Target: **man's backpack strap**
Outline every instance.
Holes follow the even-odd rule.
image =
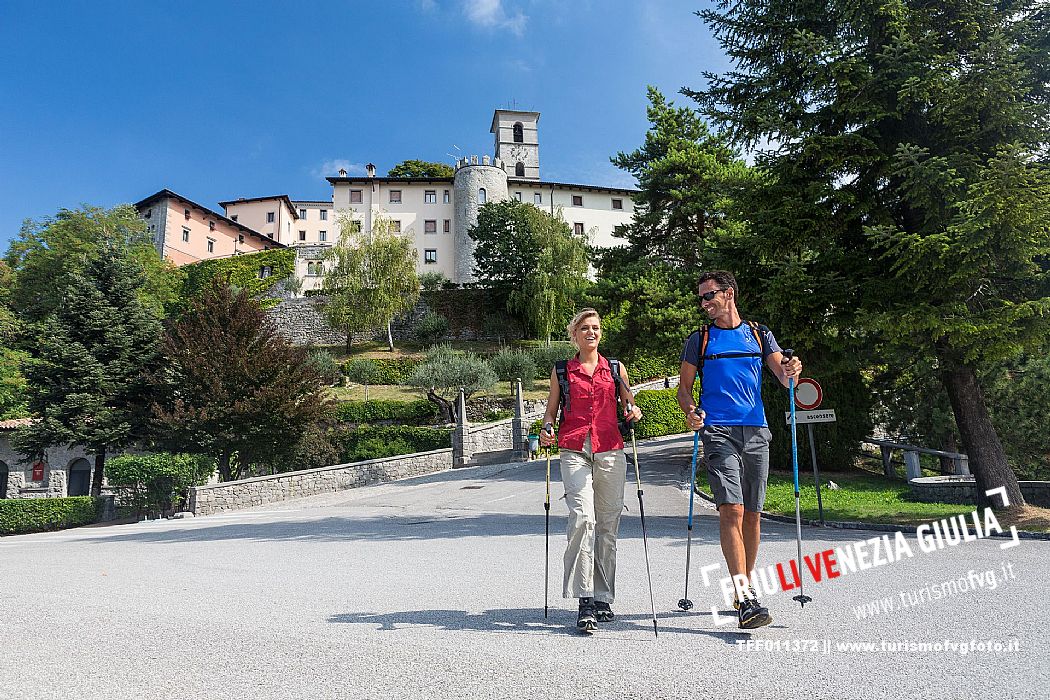
[[[710,337],[710,324],[706,324],[697,329],[699,346],[697,370],[697,374],[699,374],[701,370],[705,359],[706,351]]]
[[[560,360],[555,362],[554,366],[556,377],[560,392],[559,400],[560,410],[559,422],[561,422],[561,418],[566,412],[570,410],[570,391],[569,382],[567,376],[567,360]]]
[[[769,332],[767,327],[754,321],[746,321],[747,324],[751,329],[761,350],[763,360],[770,354],[771,350],[768,344],[766,334]]]

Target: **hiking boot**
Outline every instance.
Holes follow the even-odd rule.
[[[758,599],[757,592],[753,586],[749,586],[749,597],[757,601]],[[740,607],[740,603],[739,599],[734,596],[733,607],[734,611],[739,611]]]
[[[579,608],[577,622],[577,627],[582,631],[590,633],[594,631],[597,627],[596,607],[593,598],[589,597],[579,598]]]
[[[603,601],[595,601],[596,615],[597,621],[602,623],[614,621],[614,614],[611,609],[610,604]]]
[[[752,629],[771,624],[772,620],[767,609],[759,604],[757,600],[753,598],[748,598],[740,603],[738,627],[742,629]]]

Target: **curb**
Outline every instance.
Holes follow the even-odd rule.
[[[916,526],[844,521],[825,521],[823,525],[818,521],[802,518],[801,522],[808,526],[820,528],[825,527],[847,530],[864,530],[882,532],[899,532],[910,533],[914,532]],[[1017,529],[1017,537],[1021,539],[1050,541],[1050,533],[1028,531]],[[788,524],[794,524],[796,519],[763,511],[761,515],[762,519]],[[695,493],[709,502],[714,503],[713,497],[699,489],[695,489]],[[994,533],[991,537],[1007,539],[1012,539],[1012,535],[1007,533]]]

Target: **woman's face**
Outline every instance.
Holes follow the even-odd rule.
[[[591,315],[583,319],[578,326],[574,334],[575,343],[580,350],[585,350],[596,349],[601,337],[601,331],[600,318],[596,315]]]

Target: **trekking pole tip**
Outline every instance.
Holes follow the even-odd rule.
[[[693,608],[693,602],[687,598],[683,598],[678,601],[678,608],[683,611],[687,611]]]

